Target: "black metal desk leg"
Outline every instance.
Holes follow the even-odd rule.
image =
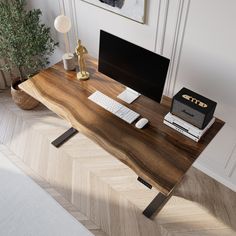
[[[52,142],[51,144],[58,148],[62,145],[72,137],[76,134],[78,133],[78,131],[72,127]]]
[[[158,193],[158,194],[147,207],[143,212],[143,213],[146,217],[150,218],[157,214],[164,206],[170,198],[172,196],[170,195],[171,196],[166,196],[163,194],[162,193]]]

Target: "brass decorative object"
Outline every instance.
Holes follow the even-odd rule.
[[[208,105],[197,99],[192,97],[193,96],[190,96],[185,94],[181,96],[183,97],[183,98],[192,102],[199,106],[204,108],[208,107]]]
[[[85,54],[89,53],[88,52],[86,48],[81,44],[81,40],[78,40],[78,45],[75,50],[78,57],[78,62],[80,71],[78,72],[77,73],[77,79],[82,80],[90,79],[89,78],[89,72],[86,71],[86,67],[84,58]]]

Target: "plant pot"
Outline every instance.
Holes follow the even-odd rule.
[[[35,99],[20,89],[18,86],[18,85],[22,82],[18,81],[14,83],[13,83],[11,87],[11,93],[13,100],[17,106],[24,110],[29,110],[33,109],[39,105],[39,102]]]

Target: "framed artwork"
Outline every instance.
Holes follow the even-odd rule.
[[[99,7],[104,9],[115,13],[125,17],[141,23],[144,23],[145,19],[145,6],[146,0],[81,0],[83,1]]]

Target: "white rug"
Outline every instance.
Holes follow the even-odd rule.
[[[12,164],[0,150],[0,235],[3,236],[92,236],[94,235],[90,232],[63,208],[46,192],[18,168]]]

